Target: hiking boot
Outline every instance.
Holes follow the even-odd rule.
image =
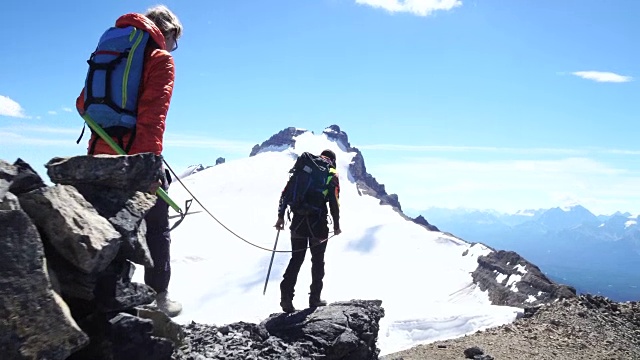
[[[291,313],[295,311],[295,309],[292,302],[292,299],[282,298],[284,299],[281,299],[280,305],[284,313]]]
[[[182,305],[178,302],[170,300],[168,296],[168,291],[157,293],[156,298],[156,305],[158,309],[170,317],[174,317],[180,314],[182,310]]]
[[[310,297],[309,300],[309,306],[310,308],[314,308],[324,306],[328,305],[326,301],[321,299],[318,297]]]

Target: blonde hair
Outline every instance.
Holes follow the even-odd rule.
[[[175,38],[177,39],[181,37],[183,30],[182,25],[176,15],[172,12],[164,5],[158,5],[148,9],[145,16],[155,23],[155,24],[163,34],[165,37],[175,30]]]

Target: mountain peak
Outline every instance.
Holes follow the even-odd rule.
[[[584,212],[585,211],[590,212],[586,208],[581,205],[576,203],[571,203],[573,204],[567,204],[560,207],[559,208],[565,212],[576,211]]]
[[[262,152],[269,151],[277,151],[285,149],[291,147],[295,147],[295,137],[309,131],[308,130],[294,127],[288,127],[271,136],[270,138],[259,145],[257,144],[253,147],[249,156],[251,157],[256,155]]]
[[[254,156],[265,151],[279,151],[291,147],[295,147],[296,137],[310,131],[306,129],[293,127],[288,127],[271,136],[269,139],[260,144],[256,144],[251,151],[250,156]],[[348,140],[348,136],[345,132],[341,130],[339,126],[334,124],[324,129],[323,132],[328,139],[334,141],[343,151],[348,152],[352,149]],[[312,135],[315,132],[311,131]]]
[[[379,183],[371,174],[367,173],[364,158],[360,150],[350,145],[347,133],[342,130],[339,126],[334,124],[324,129],[323,132],[327,139],[336,143],[343,152],[348,153],[355,153],[349,167],[349,172],[357,184],[361,193],[372,196],[380,200],[380,204],[385,205],[390,205],[401,213],[401,207],[397,194],[388,194],[384,185]],[[293,127],[288,127],[273,135],[261,144],[256,144],[251,150],[250,157],[263,152],[274,151],[282,151],[289,148],[295,148],[296,144],[296,137],[308,132],[309,130]]]
[[[540,223],[549,229],[554,230],[558,230],[569,227],[569,228],[581,225],[587,223],[597,223],[599,222],[596,216],[583,206],[579,205],[575,205],[568,208],[555,207],[548,210],[540,216]]]
[[[327,138],[336,142],[340,147],[344,151],[348,151],[352,148],[348,140],[348,136],[343,130],[342,132],[338,125],[332,125],[328,127],[322,132],[327,136]]]

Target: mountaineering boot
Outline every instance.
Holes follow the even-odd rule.
[[[295,311],[295,309],[292,302],[292,299],[287,297],[282,297],[281,300],[280,305],[284,313],[291,313]]]
[[[314,308],[324,306],[328,305],[326,304],[328,303],[324,300],[320,299],[320,296],[315,296],[311,295],[309,299],[309,306],[310,308]]]
[[[170,300],[168,296],[168,291],[157,293],[156,298],[156,305],[158,309],[170,317],[174,317],[180,314],[182,310],[182,305],[178,302]]]

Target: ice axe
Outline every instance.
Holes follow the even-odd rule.
[[[280,232],[280,229],[278,229],[277,234],[275,241],[274,247],[273,249],[271,258],[270,263],[269,265],[264,287],[263,294],[264,296],[266,293],[266,292],[268,281],[270,274],[271,269],[275,254],[275,252],[277,245]]]

